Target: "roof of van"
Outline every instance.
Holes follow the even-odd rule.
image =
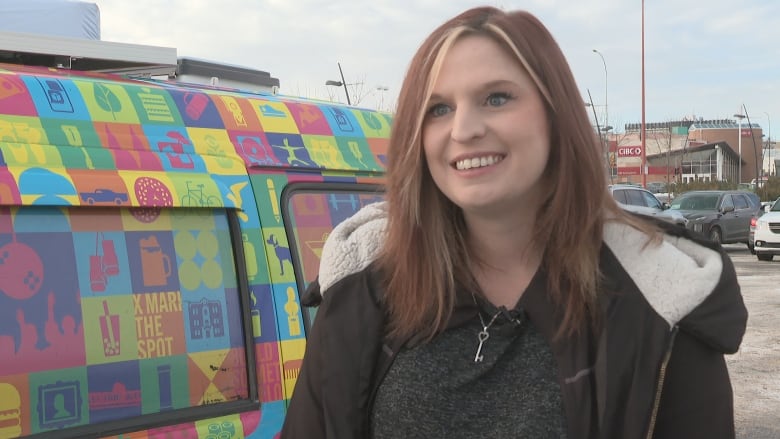
[[[118,205],[154,206],[159,202],[142,196],[138,185],[154,179],[174,192],[168,205],[178,205],[184,197],[175,194],[203,184],[224,196],[230,193],[227,187],[237,176],[254,174],[262,169],[377,176],[383,175],[392,115],[373,110],[299,98],[198,85],[126,78],[114,75],[5,64],[0,64],[0,205],[30,204],[79,205],[97,198],[88,194],[98,192],[107,200],[106,191],[123,194],[114,200]]]

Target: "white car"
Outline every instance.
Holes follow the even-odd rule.
[[[755,229],[753,235],[753,249],[759,261],[771,261],[775,255],[780,255],[780,204],[776,201],[770,210],[758,217],[755,221]]]

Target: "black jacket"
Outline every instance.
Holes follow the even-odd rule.
[[[627,226],[611,222],[605,229],[600,265],[605,277],[601,301],[604,320],[601,329],[554,341],[553,334],[562,314],[541,295],[534,296],[539,316],[528,315],[551,345],[556,360],[570,438],[734,438],[732,390],[723,354],[737,352],[748,318],[731,260],[721,248],[688,235],[684,229],[669,228],[662,245],[645,247],[645,235]],[[286,417],[281,438],[366,438],[374,394],[398,351],[408,340],[389,340],[383,337],[384,313],[381,304],[382,288],[370,263],[381,240],[384,218],[381,205],[365,209],[335,229],[324,248],[319,280],[310,286],[304,301],[316,305],[323,298],[312,330],[309,335],[303,364]],[[459,300],[450,324],[457,325],[476,316],[476,309],[469,296]]]

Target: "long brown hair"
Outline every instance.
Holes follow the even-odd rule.
[[[443,330],[453,310],[457,286],[475,286],[466,243],[467,232],[461,210],[442,194],[430,176],[422,148],[421,133],[428,101],[442,60],[455,40],[466,34],[486,35],[515,55],[535,82],[544,100],[550,123],[551,152],[544,175],[551,185],[536,219],[533,244],[545,249],[542,264],[547,273],[549,295],[564,308],[564,321],[559,333],[576,331],[589,321],[600,277],[599,260],[605,217],[609,215],[630,222],[608,194],[601,146],[591,126],[573,75],[563,54],[553,37],[539,20],[526,11],[505,12],[491,7],[480,7],[464,12],[436,28],[422,44],[412,59],[400,92],[389,145],[387,175],[388,222],[386,239],[378,263],[387,283],[386,299],[391,335],[429,338]]]

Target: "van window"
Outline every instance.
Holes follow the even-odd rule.
[[[85,208],[29,207],[0,208],[0,359],[0,394],[4,400],[19,401],[19,412],[30,419],[18,419],[20,435],[83,427],[84,434],[69,434],[70,438],[86,436],[88,431],[110,431],[112,425],[131,418],[134,427],[154,426],[186,417],[188,410],[210,405],[219,416],[221,404],[240,402],[257,405],[257,385],[254,370],[254,348],[245,335],[248,328],[244,314],[249,298],[238,277],[233,248],[233,212],[225,209]]]
[[[295,274],[300,274],[301,278],[297,279],[299,292],[303,293],[308,285],[317,278],[322,248],[330,232],[340,223],[353,215],[361,208],[369,204],[384,200],[377,185],[351,185],[347,186],[335,184],[328,185],[293,184],[289,186],[285,194],[286,202],[285,220],[292,224],[289,228],[294,234],[289,240],[296,266]],[[308,310],[305,317],[307,329],[313,319],[317,308],[304,308]]]

